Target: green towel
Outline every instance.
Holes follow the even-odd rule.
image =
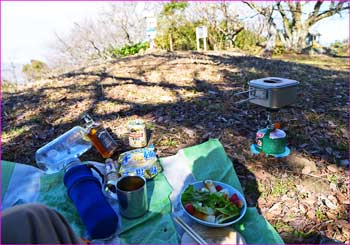
[[[237,189],[243,194],[242,188],[232,163],[225,152],[221,143],[216,139],[210,139],[210,140],[202,144],[187,148],[184,149],[185,157],[189,160],[187,164],[192,168],[192,173],[197,180],[201,180],[210,179],[220,181],[231,185]],[[246,213],[242,220],[232,226],[233,228],[241,233],[244,237],[247,243],[252,244],[283,244],[284,242],[276,231],[265,219],[265,218],[258,213],[256,208],[248,208]]]

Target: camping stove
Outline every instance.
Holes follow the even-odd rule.
[[[237,105],[248,101],[254,104],[267,108],[267,127],[263,129],[259,129],[256,134],[255,143],[250,146],[250,148],[253,154],[258,154],[262,153],[276,157],[284,157],[290,155],[290,150],[287,146],[286,133],[278,127],[280,127],[278,123],[272,123],[272,112],[276,112],[281,108],[292,104],[296,102],[297,94],[296,96],[297,88],[300,83],[297,81],[284,78],[274,77],[265,78],[249,81],[249,90],[233,94],[238,95],[247,93],[249,94],[249,98],[236,102]]]

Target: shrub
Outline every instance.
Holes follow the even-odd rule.
[[[37,60],[31,60],[29,64],[25,64],[22,68],[22,72],[24,73],[28,80],[37,80],[42,78],[48,71],[48,67],[44,62]]]
[[[134,45],[125,45],[124,47],[120,48],[110,48],[109,52],[112,56],[116,57],[121,56],[125,56],[134,55],[138,53],[142,50],[145,50],[150,47],[148,42],[144,42],[142,43],[138,43]]]
[[[18,86],[14,83],[5,79],[1,81],[1,87],[3,92],[9,92],[16,91],[17,87]]]
[[[169,37],[170,33],[172,34],[173,42],[173,46],[174,50],[195,50],[196,48],[196,35],[195,31],[196,27],[194,23],[188,22],[187,22],[182,25],[178,26],[177,26],[172,30],[169,28],[165,30],[165,31],[161,33],[155,38],[155,42],[157,46],[158,47],[162,49],[170,50]]]
[[[244,30],[239,33],[238,33],[234,42],[234,46],[243,50],[252,51],[256,50],[258,48],[257,44],[265,40],[263,38],[257,34],[254,33],[248,30]]]
[[[349,55],[349,46],[348,39],[346,39],[342,41],[336,41],[333,43],[332,43],[330,47],[331,51],[334,55],[341,56],[345,56]]]

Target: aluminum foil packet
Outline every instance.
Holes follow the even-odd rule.
[[[119,173],[121,176],[130,175],[136,175],[144,177],[146,179],[150,179],[156,176],[160,172],[162,171],[162,168],[154,150],[154,146],[152,144],[150,147],[137,149],[125,152],[120,155],[118,159],[118,163],[120,167],[119,169]]]

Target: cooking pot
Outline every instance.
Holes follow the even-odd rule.
[[[296,95],[299,82],[294,80],[284,78],[274,77],[265,78],[249,81],[249,96],[250,102],[261,106],[269,108],[276,109],[292,104],[296,102],[297,95]]]

